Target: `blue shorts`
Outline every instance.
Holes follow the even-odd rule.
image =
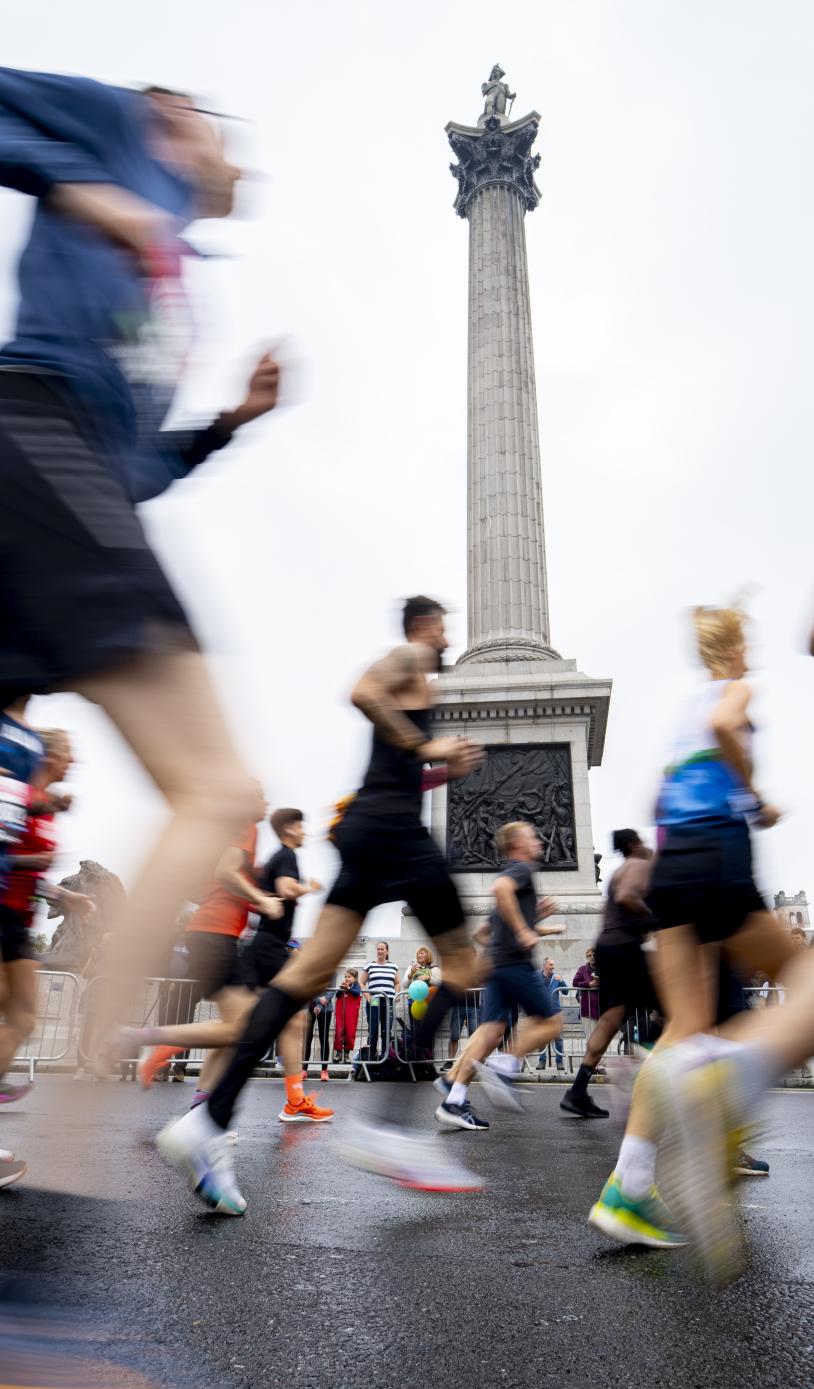
[[[483,998],[482,1022],[506,1022],[509,1012],[514,1005],[519,1005],[527,1016],[538,1018],[550,1018],[560,1013],[560,1005],[544,983],[538,970],[530,962],[500,966],[494,970],[487,982]]]

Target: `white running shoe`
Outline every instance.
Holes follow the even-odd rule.
[[[228,1135],[214,1124],[205,1105],[200,1105],[165,1127],[157,1136],[157,1146],[164,1159],[186,1173],[194,1191],[209,1208],[220,1214],[238,1216],[243,1214],[247,1205],[237,1186]]]
[[[495,1107],[506,1110],[523,1111],[523,1106],[516,1088],[516,1080],[506,1073],[499,1070],[488,1064],[476,1062],[475,1067],[479,1079],[483,1084],[488,1097]]]
[[[26,1162],[14,1159],[13,1153],[6,1150],[0,1150],[0,1188],[4,1188],[14,1183],[24,1176],[27,1170]]]
[[[450,1162],[436,1142],[416,1137],[396,1127],[377,1127],[358,1125],[348,1131],[347,1135],[336,1147],[337,1153],[352,1165],[389,1178],[404,1187],[419,1190],[443,1192],[481,1191],[484,1182],[460,1164]]]

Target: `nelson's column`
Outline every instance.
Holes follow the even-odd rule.
[[[611,681],[589,678],[553,649],[550,638],[540,452],[524,218],[538,207],[541,196],[534,179],[541,157],[531,153],[541,119],[536,112],[511,120],[513,97],[497,65],[482,88],[486,103],[475,127],[451,123],[445,129],[457,161],[450,166],[459,186],[454,211],[469,223],[468,352],[468,647],[453,670],[439,681],[436,734],[464,733],[486,744],[487,758],[476,775],[433,792],[433,831],[446,845],[468,916],[476,917],[490,911],[489,889],[498,863],[492,838],[498,825],[519,818],[535,823],[543,843],[540,888],[561,902],[568,936],[550,945],[560,965],[576,968],[597,932],[602,901],[596,880],[587,770],[601,763],[611,689]]]

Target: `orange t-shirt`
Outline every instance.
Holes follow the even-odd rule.
[[[215,879],[203,895],[199,907],[187,924],[186,931],[206,932],[239,938],[246,926],[250,909],[248,901],[237,898]],[[252,826],[243,839],[234,845],[243,851],[252,866],[255,860],[257,840],[257,826]]]

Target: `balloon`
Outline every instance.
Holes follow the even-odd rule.
[[[437,985],[431,985],[429,991],[428,998],[432,998],[437,992]]]
[[[421,1001],[426,999],[429,992],[429,985],[423,980],[416,979],[410,985],[408,991],[409,998],[414,1001]]]
[[[413,1017],[417,1019],[422,1018],[427,1011],[428,1006],[427,1002],[422,999],[411,1002],[411,1012]]]

